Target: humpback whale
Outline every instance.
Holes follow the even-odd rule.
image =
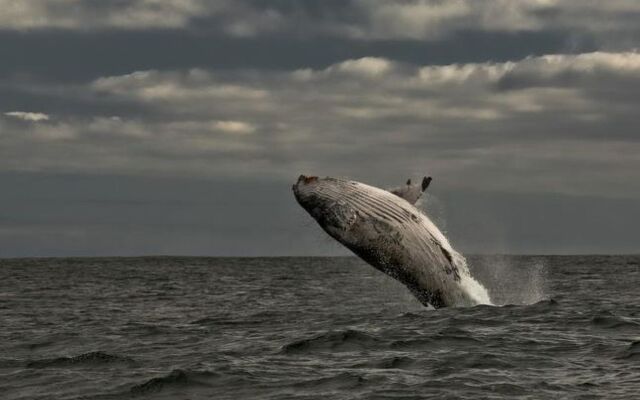
[[[349,180],[329,177],[323,178],[301,175],[292,188],[298,203],[315,219],[325,232],[372,266],[404,284],[423,305],[437,308],[471,306],[481,304],[492,304],[485,288],[471,276],[465,258],[453,249],[446,238],[426,214],[417,209],[414,205],[431,182],[431,177],[425,177],[419,185],[413,185],[409,179],[405,185],[390,191]]]

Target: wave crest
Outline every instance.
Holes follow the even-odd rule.
[[[149,379],[149,380],[141,384],[131,387],[130,392],[133,395],[143,395],[151,393],[156,393],[165,389],[170,388],[193,386],[210,386],[203,379],[216,375],[210,371],[200,372],[187,371],[180,369],[176,369],[164,376]]]
[[[311,338],[299,340],[282,346],[282,352],[290,354],[302,352],[323,350],[342,351],[350,351],[363,349],[372,344],[380,342],[379,339],[369,334],[355,330],[350,329],[342,331],[333,331],[321,334]]]

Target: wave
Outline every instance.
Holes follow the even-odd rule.
[[[485,354],[467,354],[454,361],[458,368],[463,369],[495,369],[510,370],[514,367],[513,363],[507,362],[503,356],[495,354]]]
[[[34,350],[44,347],[46,347],[50,346],[56,342],[53,340],[44,340],[42,341],[29,343],[25,343],[24,346],[26,348],[33,351]]]
[[[323,350],[342,351],[351,351],[366,348],[373,344],[379,343],[380,339],[366,333],[357,330],[347,329],[349,330],[327,332],[317,336],[292,342],[283,346],[281,351],[287,354],[303,352]]]
[[[203,317],[189,322],[190,325],[212,326],[219,325],[217,326],[226,325],[258,325],[264,323],[270,323],[285,318],[285,315],[281,312],[269,310],[240,316],[232,313],[220,315]]]
[[[351,329],[339,331],[331,331],[309,338],[295,341],[284,345],[281,349],[281,353],[288,354],[308,353],[325,351],[342,352],[377,349],[381,348],[406,350],[411,349],[418,349],[428,347],[441,347],[446,345],[465,346],[476,346],[480,341],[472,332],[456,327],[448,327],[428,335],[421,335],[414,338],[388,341],[361,331]],[[401,363],[408,360],[393,359],[392,363]],[[371,366],[375,368],[394,368],[379,366]]]
[[[552,298],[547,298],[549,299],[544,299],[536,302],[531,305],[544,306],[548,306],[553,307],[558,305],[559,304],[558,301]]]
[[[151,393],[155,393],[170,388],[174,388],[198,386],[208,387],[211,385],[204,381],[208,378],[215,377],[215,373],[208,371],[186,371],[181,369],[177,369],[164,376],[153,378],[141,384],[131,387],[130,392],[133,396],[144,395]]]
[[[499,306],[503,311],[509,314],[521,316],[532,316],[544,314],[545,312],[550,311],[559,306],[560,304],[556,299],[552,298],[546,298],[548,299],[541,300],[531,304],[516,304],[506,303]]]
[[[427,336],[423,336],[410,339],[405,339],[393,341],[390,346],[393,349],[409,350],[413,349],[414,350],[429,347],[458,346],[475,346],[482,341],[473,336],[472,332],[459,328],[453,327],[449,327]]]
[[[627,328],[635,330],[640,329],[640,323],[627,318],[618,316],[610,312],[606,311],[599,314],[592,318],[591,321],[592,324],[598,327],[609,329],[622,329]]]
[[[189,322],[190,325],[212,326],[219,325],[243,325],[247,323],[246,319],[230,316],[218,316],[216,317],[206,317],[195,320]]]
[[[416,360],[412,358],[404,356],[395,356],[393,357],[386,358],[379,360],[374,360],[362,363],[355,364],[352,368],[362,368],[385,369],[403,369],[411,366],[415,364]]]
[[[90,352],[70,357],[61,357],[28,361],[26,368],[39,368],[60,367],[64,367],[80,365],[95,365],[113,363],[134,363],[134,360],[128,357],[110,354],[100,351]]]
[[[353,389],[353,388],[365,385],[367,381],[363,376],[355,373],[344,372],[334,376],[318,378],[295,383],[294,386],[303,389],[311,389],[315,391],[322,390],[324,391],[329,390],[338,390]]]
[[[18,359],[10,358],[0,358],[0,369],[5,368],[18,368],[23,366],[23,361]]]
[[[623,359],[636,360],[640,360],[640,340],[639,340],[632,342],[619,358]]]

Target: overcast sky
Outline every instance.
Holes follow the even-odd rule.
[[[300,173],[348,177],[385,188],[427,174],[435,177],[423,206],[459,250],[466,253],[640,253],[640,23],[639,0],[438,0],[426,1],[346,0],[219,0],[0,0],[0,257],[25,256],[182,254],[189,255],[311,255],[344,254],[297,205],[289,188]]]

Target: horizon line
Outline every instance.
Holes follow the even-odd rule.
[[[224,255],[190,255],[168,254],[152,254],[150,255],[82,255],[60,256],[16,256],[0,257],[0,261],[7,260],[51,259],[92,259],[125,258],[132,259],[155,258],[210,258],[227,259],[231,258],[242,259],[254,259],[265,258],[270,259],[293,258],[359,258],[355,255],[266,255],[262,256]],[[606,256],[640,256],[640,253],[539,253],[470,253],[463,256],[466,257],[546,257],[576,257],[581,256],[585,257]]]

